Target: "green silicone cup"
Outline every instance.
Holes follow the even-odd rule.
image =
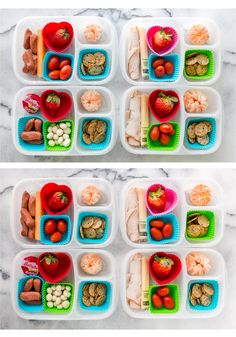
[[[73,304],[74,296],[74,286],[70,283],[56,283],[52,284],[47,282],[45,282],[43,286],[42,293],[44,305],[44,311],[47,312],[55,314],[66,314],[71,312]],[[70,286],[71,288],[70,306],[66,309],[58,309],[55,307],[51,308],[47,307],[47,302],[46,298],[47,292],[47,288],[53,285],[59,285]]]
[[[44,121],[43,130],[44,137],[45,141],[46,150],[51,151],[66,151],[70,150],[73,144],[74,134],[74,121],[69,119],[65,119],[67,120],[63,120],[55,122]],[[71,124],[71,138],[70,136],[71,141],[70,145],[67,147],[62,146],[58,145],[56,145],[53,147],[49,146],[47,136],[47,131],[48,127],[52,124],[64,123],[65,122],[70,122]]]
[[[149,301],[149,311],[153,314],[170,314],[177,313],[179,310],[179,289],[178,285],[174,284],[173,284],[168,285],[168,286],[171,298],[172,296],[175,302],[175,307],[172,309],[168,309],[164,307],[164,306],[160,309],[155,308],[152,303],[152,295],[156,292],[158,288],[163,287],[161,286],[154,285],[149,288],[149,297],[148,295]]]
[[[147,147],[149,150],[164,151],[175,151],[179,144],[180,134],[180,127],[178,123],[174,122],[171,122],[167,124],[171,124],[174,127],[175,131],[175,135],[171,136],[170,139],[170,143],[167,145],[162,145],[159,140],[155,141],[152,141],[150,138],[150,133],[153,126],[159,126],[164,123],[153,124],[149,126],[147,134]]]
[[[195,50],[187,50],[185,53],[185,60],[188,55],[195,52],[203,54],[207,56],[208,56],[209,60],[208,69],[207,73],[205,75],[201,76],[195,75],[197,76],[191,76],[186,73],[186,65],[184,65],[184,75],[186,79],[191,80],[207,80],[213,77],[214,73],[214,56],[212,51],[208,50],[199,50],[193,49]]]
[[[214,239],[215,235],[215,216],[213,212],[212,211],[204,210],[192,210],[187,212],[187,217],[192,214],[194,213],[198,213],[207,216],[210,222],[210,225],[209,225],[207,234],[203,237],[195,238],[190,237],[187,235],[187,231],[185,231],[185,236],[188,241],[198,241],[196,242],[203,241],[209,241]],[[186,228],[187,226],[187,218],[186,220]]]

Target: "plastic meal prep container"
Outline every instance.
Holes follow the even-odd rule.
[[[121,298],[123,307],[126,313],[133,318],[144,319],[179,319],[202,318],[209,318],[214,317],[220,314],[224,307],[224,303],[226,284],[226,273],[224,260],[221,254],[215,250],[207,248],[195,248],[182,248],[177,250],[171,249],[161,249],[163,252],[175,254],[181,259],[182,265],[182,270],[178,277],[172,282],[166,285],[170,285],[174,284],[177,285],[179,296],[179,308],[174,312],[170,310],[170,312],[160,312],[157,310],[150,312],[149,309],[145,310],[137,309],[131,309],[127,301],[126,292],[128,282],[127,273],[129,273],[129,263],[132,256],[139,253],[149,258],[153,253],[160,251],[160,249],[134,249],[126,254],[122,268],[120,281],[121,285]],[[214,285],[215,295],[212,301],[213,305],[206,310],[207,307],[201,306],[201,310],[196,310],[197,308],[191,306],[188,297],[189,286],[193,283],[201,283],[205,282]],[[192,252],[197,252],[205,254],[211,259],[212,266],[208,274],[201,276],[192,276],[188,274],[185,261],[186,256]],[[159,286],[152,278],[149,274],[149,287],[154,285]]]
[[[121,194],[121,209],[120,228],[123,239],[128,245],[134,248],[154,248],[158,250],[171,247],[194,247],[210,247],[214,246],[220,242],[224,233],[224,217],[225,213],[224,204],[224,192],[220,184],[218,184],[215,180],[209,179],[189,178],[142,178],[144,179],[137,178],[129,181],[124,187]],[[178,219],[179,233],[177,241],[170,242],[165,244],[160,241],[152,243],[147,241],[147,242],[140,243],[131,241],[127,233],[126,226],[126,209],[128,192],[130,188],[140,187],[141,188],[146,189],[153,184],[161,184],[168,188],[173,189],[177,193],[179,200],[175,209],[171,211]],[[194,239],[189,240],[186,236],[187,213],[191,211],[202,212],[207,211],[214,214],[214,219],[215,225],[214,230],[214,234],[208,241],[204,237],[193,240]],[[212,197],[210,204],[207,206],[194,206],[190,203],[189,194],[194,186],[199,184],[205,184],[210,188]],[[150,215],[147,210],[147,216],[151,216]],[[157,218],[161,218],[160,214]]]
[[[179,65],[179,72],[178,76],[175,76],[173,83],[177,83],[183,85],[210,85],[216,81],[219,78],[221,70],[221,34],[218,26],[212,19],[200,17],[199,18],[193,17],[178,17],[172,18],[154,17],[152,18],[135,18],[128,21],[123,27],[120,40],[120,63],[123,76],[130,84],[137,85],[157,85],[159,81],[154,81],[150,79],[144,81],[141,77],[139,80],[132,80],[129,75],[127,70],[128,52],[128,43],[129,31],[131,27],[144,27],[147,32],[151,26],[173,27],[176,31],[179,37],[179,41],[176,47],[169,53],[166,56],[173,54],[177,54],[180,60]],[[210,78],[196,79],[186,78],[184,75],[185,52],[191,50],[208,50],[213,53],[214,63],[214,69],[213,74]],[[197,45],[190,44],[187,35],[187,30],[197,24],[199,24],[207,27],[210,37],[207,44]],[[170,82],[161,80],[161,85],[168,85],[169,87]],[[149,55],[152,54],[151,49],[148,49]]]
[[[14,144],[17,150],[25,155],[52,156],[78,156],[103,155],[111,151],[115,145],[117,136],[116,119],[116,109],[114,96],[110,89],[99,86],[62,86],[58,87],[54,86],[32,86],[30,87],[24,87],[16,94],[13,106],[12,119],[12,132]],[[32,118],[40,118],[43,120],[43,124],[49,121],[43,116],[41,111],[35,114],[30,114],[23,109],[22,102],[28,93],[33,93],[39,96],[48,89],[60,92],[65,92],[71,96],[73,101],[72,108],[68,115],[61,120],[69,120],[73,121],[74,127],[74,131],[72,143],[68,149],[64,148],[59,151],[54,149],[56,147],[52,147],[49,151],[46,147],[46,139],[44,139],[44,146],[41,145],[37,150],[34,149],[40,145],[29,145],[25,143],[27,146],[22,146],[23,141],[20,139],[19,135],[20,131],[23,131],[23,128],[19,129],[18,121],[23,117]],[[85,118],[95,119],[104,118],[109,121],[110,128],[109,132],[110,136],[109,141],[100,149],[89,148],[89,146],[85,147],[81,143],[80,130],[80,126]],[[80,97],[88,90],[96,90],[102,97],[102,104],[99,110],[93,113],[85,111],[80,102]],[[54,123],[61,123],[58,121]]]
[[[221,96],[219,94],[215,89],[205,86],[199,86],[197,81],[193,87],[185,86],[187,85],[181,86],[170,84],[169,83],[168,90],[173,90],[178,94],[180,101],[180,108],[178,111],[167,123],[175,122],[179,124],[180,134],[177,146],[171,151],[162,146],[162,149],[152,150],[145,147],[135,147],[128,144],[126,137],[126,126],[128,115],[130,97],[133,92],[138,91],[142,94],[146,94],[150,95],[155,89],[167,90],[162,81],[160,84],[152,84],[152,86],[144,86],[143,84],[139,86],[134,86],[126,90],[121,101],[121,119],[120,136],[123,147],[129,152],[135,154],[166,155],[164,154],[173,155],[201,155],[213,153],[218,149],[221,144],[222,139],[223,117],[223,108]],[[187,126],[192,119],[193,123],[197,120],[202,121],[205,119],[207,120],[211,119],[214,123],[214,139],[210,136],[210,142],[207,146],[195,147],[187,141]],[[199,90],[208,96],[208,106],[205,112],[197,113],[188,113],[185,109],[183,97],[186,91],[193,89]],[[149,110],[149,126],[151,125],[160,123]]]
[[[106,18],[96,16],[39,16],[35,17],[26,17],[19,21],[16,27],[13,42],[13,65],[15,74],[22,83],[30,85],[47,85],[51,82],[54,85],[74,84],[87,85],[101,85],[109,82],[113,77],[115,73],[117,65],[117,55],[116,51],[118,46],[116,30],[113,24]],[[43,78],[26,74],[22,72],[23,65],[22,56],[25,50],[23,46],[24,33],[27,28],[31,29],[33,33],[37,33],[38,30],[43,28],[48,22],[64,22],[68,22],[72,25],[74,32],[74,36],[69,48],[62,52],[70,54],[74,57],[74,62],[72,76],[66,81],[56,80],[50,82]],[[91,81],[85,80],[79,77],[78,71],[79,53],[85,49],[103,49],[109,56],[110,70],[105,78],[99,79],[95,79]],[[103,33],[101,39],[96,43],[91,44],[87,43],[83,34],[85,27],[92,23],[99,24],[102,28]]]
[[[18,303],[18,281],[26,276],[21,269],[21,265],[25,257],[30,256],[35,256],[37,257],[45,251],[37,249],[31,249],[23,250],[15,256],[12,266],[12,288],[11,297],[13,308],[17,315],[24,319],[45,320],[95,320],[104,319],[110,316],[114,312],[117,305],[118,296],[116,268],[116,264],[114,256],[110,253],[104,250],[96,249],[88,250],[90,249],[82,249],[78,250],[74,249],[61,250],[53,250],[52,248],[46,251],[49,252],[62,252],[68,254],[72,260],[72,267],[69,273],[62,281],[58,282],[59,284],[68,283],[72,284],[74,289],[74,296],[71,311],[67,312],[49,312],[42,310],[38,312],[30,313],[21,309]],[[80,298],[79,293],[80,285],[84,282],[92,282],[107,283],[110,285],[109,290],[109,302],[107,306],[95,311],[83,309],[80,305]],[[91,275],[85,274],[79,266],[79,262],[82,256],[88,253],[94,253],[99,255],[104,261],[104,266],[102,271],[97,275]]]
[[[16,243],[25,248],[47,248],[51,249],[58,248],[62,249],[65,247],[69,249],[74,248],[102,248],[107,246],[114,240],[117,230],[115,199],[113,187],[107,180],[100,178],[93,178],[86,177],[82,178],[47,178],[25,179],[18,182],[13,191],[11,213],[11,228],[13,237]],[[32,241],[22,236],[21,235],[20,211],[21,207],[21,198],[24,191],[34,194],[42,188],[47,182],[52,182],[69,186],[71,188],[73,195],[73,204],[65,214],[70,217],[71,225],[72,229],[70,239],[66,244],[62,245],[60,243],[44,244],[39,241]],[[93,214],[98,212],[108,219],[107,220],[106,238],[99,243],[94,240],[94,243],[89,243],[79,240],[78,241],[79,225],[79,215],[85,212]],[[88,206],[83,203],[80,196],[82,190],[89,184],[94,184],[101,191],[101,198],[98,204],[94,206]],[[60,218],[59,214],[56,218]]]

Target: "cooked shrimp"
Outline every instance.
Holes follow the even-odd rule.
[[[190,194],[190,199],[193,205],[198,206],[208,206],[211,200],[211,192],[208,186],[201,184],[199,184],[193,188]]]
[[[81,104],[84,108],[86,110],[89,112],[94,112],[98,110],[101,107],[102,101],[101,95],[96,91],[94,90],[88,90],[81,96],[80,100]]]
[[[87,25],[84,31],[84,36],[87,41],[87,42],[91,43],[95,43],[99,41],[101,38],[102,33],[102,29],[100,25],[94,24],[91,24]]]
[[[201,91],[197,90],[189,90],[187,91],[186,91],[183,98],[186,111],[190,113],[198,113],[203,112],[207,109],[208,105],[208,96]]]
[[[192,252],[193,253],[189,253],[186,257],[186,265],[188,273],[193,276],[200,276],[208,274],[211,268],[211,262],[209,258],[209,257],[202,253]]]
[[[102,258],[99,255],[91,253],[89,254],[87,254],[83,255],[80,261],[80,266],[83,271],[88,274],[92,275],[96,275],[102,270],[103,266],[103,262]]]
[[[82,192],[81,197],[81,198],[83,202],[84,203],[91,206],[92,205],[96,205],[99,201],[101,197],[101,193],[100,192],[96,186],[96,185],[91,184],[91,185],[86,186]]]
[[[209,34],[208,30],[205,26],[197,24],[198,25],[193,25],[190,29],[188,33],[188,37],[189,41],[193,44],[198,45],[206,44],[209,38]]]

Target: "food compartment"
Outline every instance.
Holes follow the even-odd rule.
[[[204,81],[212,78],[214,75],[215,53],[210,50],[202,49],[193,49],[185,51],[185,57],[184,74],[185,78],[189,81],[195,81],[199,80]]]
[[[170,284],[167,288],[169,289],[169,296],[174,299],[174,305],[171,303],[167,304],[171,307],[168,308],[164,307],[158,308],[160,307],[155,307],[152,300],[153,295],[161,289],[163,289],[163,287],[154,285],[149,288],[149,301],[150,305],[149,309],[152,314],[169,314],[178,312],[179,308],[179,289],[178,285],[174,284]]]
[[[108,89],[104,87],[95,87],[89,86],[91,87],[85,87],[81,89],[78,89],[78,91],[75,97],[76,103],[77,111],[82,114],[87,114],[91,112],[95,114],[95,115],[100,114],[108,114],[112,113],[113,107],[113,96],[110,91],[106,90]],[[93,92],[89,95],[88,96],[88,92],[92,92],[91,91]],[[82,104],[83,101],[84,107]],[[95,95],[94,93],[95,90]],[[87,109],[84,108],[86,107]]]
[[[113,37],[113,33],[111,29],[110,22],[103,18],[97,17],[85,17],[81,16],[79,19],[78,25],[76,25],[75,29],[75,33],[76,37],[78,40],[79,44],[91,44],[94,46],[102,44],[110,44],[112,41]]]
[[[22,311],[29,313],[35,313],[39,312],[43,310],[44,300],[42,295],[42,291],[44,283],[43,279],[37,276],[26,276],[19,279],[18,286],[18,292],[17,296],[18,306]],[[38,282],[38,289],[34,287],[35,282]],[[33,300],[29,301],[30,297],[31,295],[31,299],[34,298]],[[30,281],[33,280],[32,282]]]
[[[199,280],[201,281],[195,280],[197,281],[190,281],[188,285],[188,291],[189,297],[187,305],[190,311],[191,310],[202,311],[211,310],[211,311],[216,309],[218,305],[219,291],[219,285],[217,281],[215,280],[203,280],[205,281]],[[195,296],[193,295],[200,296],[200,298]]]
[[[99,208],[102,207],[109,206],[112,202],[111,185],[108,181],[101,179],[93,178],[87,179],[89,178],[84,178],[83,180],[78,183],[78,186],[76,183],[75,189],[77,192],[76,199],[79,206],[82,207],[91,206],[91,208],[95,207],[95,206]],[[91,199],[89,198],[92,197]]]
[[[72,227],[70,217],[66,215],[53,216],[51,215],[42,215],[40,219],[40,239],[41,243],[48,245],[58,244],[61,245],[66,245],[70,243],[71,242],[72,232]],[[49,233],[45,233],[45,229],[47,224],[49,220],[53,220],[53,226],[51,223],[51,227],[56,226],[60,226],[62,227],[61,232],[57,232],[53,234],[53,229],[49,228]],[[53,240],[52,239],[52,234],[53,236]]]

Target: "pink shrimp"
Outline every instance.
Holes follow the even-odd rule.
[[[102,31],[102,27],[96,24],[90,24],[88,25],[87,25],[84,31],[84,36],[87,41],[87,42],[91,43],[95,43],[99,41],[101,39]]]
[[[188,33],[188,37],[189,41],[193,44],[198,45],[206,44],[209,38],[209,34],[208,30],[205,26],[197,24],[198,25],[193,25],[190,29]]]
[[[96,254],[90,253],[88,254],[83,255],[80,261],[80,266],[83,271],[88,274],[92,275],[96,275],[102,270],[103,266],[103,261],[101,257]]]
[[[193,276],[200,276],[208,274],[211,268],[211,262],[209,258],[209,257],[202,253],[194,252],[190,252],[186,257],[186,265],[188,273]]]
[[[207,109],[208,105],[208,96],[201,91],[197,90],[189,90],[187,91],[186,91],[183,98],[186,111],[190,113],[198,113],[203,112]]]
[[[80,100],[81,104],[84,108],[86,110],[89,112],[94,112],[98,110],[101,107],[102,101],[101,95],[96,91],[94,90],[88,90],[81,96]]]
[[[91,184],[87,186],[86,186],[82,192],[81,197],[83,203],[87,205],[96,205],[99,201],[101,197],[101,193],[100,192],[96,186],[96,185]]]

